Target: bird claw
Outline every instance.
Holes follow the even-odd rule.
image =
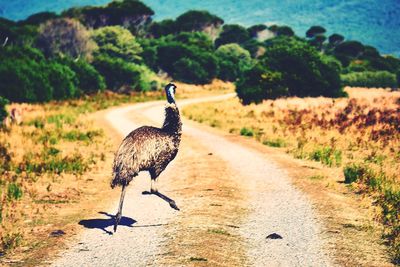
[[[172,202],[169,202],[170,207],[178,211],[180,211],[180,210],[174,201],[170,201]]]

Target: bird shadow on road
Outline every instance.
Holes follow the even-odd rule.
[[[99,214],[102,214],[107,216],[110,218],[100,219],[96,219],[82,220],[78,223],[86,228],[93,229],[99,229],[103,230],[103,231],[108,234],[112,236],[113,232],[106,229],[107,228],[111,226],[114,226],[115,220],[115,216],[105,212],[99,212]],[[122,216],[120,222],[119,221],[119,226],[123,226],[132,227],[136,222],[137,221],[133,219],[128,217]]]

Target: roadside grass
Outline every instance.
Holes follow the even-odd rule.
[[[380,207],[378,216],[385,227],[384,236],[392,250],[394,263],[400,263],[400,157],[400,92],[391,92],[381,89],[346,88],[350,98],[333,99],[320,97],[316,98],[291,98],[265,101],[259,105],[242,106],[238,99],[209,103],[203,103],[185,107],[182,114],[193,120],[207,124],[211,122],[217,127],[231,133],[251,137],[268,146],[277,147],[292,155],[296,158],[317,161],[326,166],[342,170],[344,175],[344,181],[354,192],[366,194],[375,198]],[[313,180],[319,180],[320,177],[309,177]]]

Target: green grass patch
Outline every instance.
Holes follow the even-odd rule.
[[[240,135],[245,136],[251,137],[254,136],[254,131],[251,129],[244,127],[242,129],[241,127],[240,134]]]
[[[308,179],[313,180],[321,180],[325,179],[325,176],[321,175],[311,175],[313,176],[309,176]]]
[[[271,140],[264,140],[262,143],[265,145],[273,147],[286,147],[286,144],[284,140],[279,138]]]
[[[222,229],[209,229],[208,232],[210,233],[223,235],[230,236],[230,233]]]
[[[9,183],[7,189],[7,197],[9,201],[13,200],[17,200],[21,198],[22,198],[23,194],[22,188],[18,185],[15,183]]]
[[[331,147],[327,146],[325,147],[321,147],[317,148],[309,154],[309,159],[316,161],[318,161],[330,167],[336,167],[341,165],[342,159],[342,152],[339,150],[334,149]]]

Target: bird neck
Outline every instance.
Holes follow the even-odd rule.
[[[165,118],[164,123],[162,129],[163,130],[171,134],[180,136],[182,131],[182,125],[180,116],[178,108],[175,103],[171,103],[173,104],[167,104],[165,108]]]

